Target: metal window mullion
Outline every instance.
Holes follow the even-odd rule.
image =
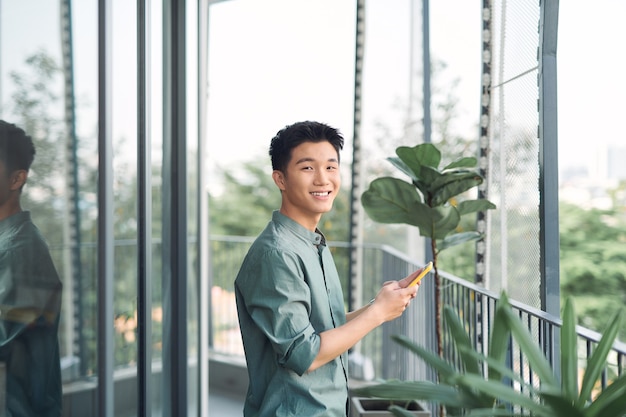
[[[482,0],[482,46],[481,55],[482,59],[480,95],[479,142],[479,172],[484,178],[484,182],[478,186],[478,199],[489,199],[490,169],[490,160],[491,117],[492,107],[491,96],[492,92],[493,34],[492,0]],[[489,244],[491,216],[488,211],[479,211],[477,215],[476,230],[484,235],[475,244],[476,251],[475,282],[483,284],[486,288],[490,288],[489,275],[490,267]]]
[[[152,217],[151,168],[150,101],[150,52],[148,31],[150,26],[150,9],[148,0],[137,0],[137,146],[138,180],[138,204],[137,209],[138,231],[138,274],[137,281],[138,303],[138,365],[137,386],[138,392],[137,415],[147,417],[152,416],[151,403],[152,393],[151,374],[152,352],[151,346],[152,334],[151,312],[152,308],[152,235],[151,231]]]
[[[210,273],[209,226],[209,213],[207,187],[208,176],[205,161],[208,148],[206,115],[208,104],[208,56],[209,16],[210,4],[204,0],[198,0],[198,6],[198,70],[199,83],[198,116],[198,153],[196,163],[198,167],[198,183],[196,191],[198,195],[198,238],[199,270],[197,287],[199,288],[198,301],[200,311],[198,335],[199,345],[198,382],[200,391],[198,409],[198,415],[204,417],[209,415],[208,405],[209,397],[201,394],[208,392],[209,378],[209,350],[211,313],[210,290],[212,285]]]
[[[186,231],[187,227],[186,138],[186,105],[185,94],[186,90],[185,69],[186,58],[185,47],[185,0],[170,0],[164,2],[163,39],[163,58],[164,62],[163,81],[164,88],[163,171],[163,210],[164,222],[163,256],[164,354],[163,416],[175,417],[187,415],[187,304],[187,246]]]
[[[540,194],[541,248],[542,310],[558,317],[560,313],[559,267],[559,254],[558,189],[558,146],[557,93],[557,66],[556,59],[559,0],[546,0],[541,3],[539,76],[539,107],[540,173]]]
[[[69,242],[70,250],[69,254],[64,257],[64,278],[69,285],[71,297],[63,305],[66,310],[68,319],[68,328],[73,331],[66,332],[66,342],[70,347],[70,353],[81,358],[79,362],[79,375],[83,376],[87,374],[88,365],[84,329],[84,312],[81,255],[81,229],[79,199],[78,162],[77,152],[78,140],[76,133],[76,114],[74,72],[73,31],[71,0],[63,0],[60,4],[61,26],[61,42],[63,67],[65,100],[64,115],[66,134],[66,181],[68,188],[66,199],[67,208],[67,215],[64,220],[64,238]]]
[[[98,172],[98,267],[97,287],[98,289],[97,326],[97,377],[98,381],[97,404],[98,415],[102,417],[113,417],[114,403],[113,380],[113,314],[113,279],[114,255],[113,212],[112,119],[112,0],[98,0],[98,7],[98,159],[99,163]]]
[[[423,78],[423,127],[424,131],[423,136],[424,143],[430,143],[432,140],[431,98],[431,66],[430,43],[430,13],[429,0],[422,0],[422,31],[423,37],[422,56]],[[427,244],[426,259],[432,259],[432,254]]]
[[[350,199],[350,222],[349,233],[350,242],[349,255],[348,310],[359,308],[363,300],[362,288],[363,254],[363,222],[364,216],[363,209],[360,203],[360,198],[363,186],[363,179],[362,172],[363,167],[361,138],[362,116],[362,96],[363,70],[365,47],[366,4],[365,0],[357,0],[355,12],[356,19],[355,24],[354,79],[353,102],[353,140]]]
[[[558,153],[557,86],[557,60],[558,14],[559,0],[543,0],[541,4],[539,28],[539,73],[538,77],[539,101],[539,146],[540,232],[541,309],[556,317],[560,316],[560,247],[559,224]],[[552,364],[556,376],[560,375],[560,337],[556,334],[552,346],[547,347],[554,355]]]

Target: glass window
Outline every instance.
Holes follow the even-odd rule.
[[[94,416],[96,404],[82,404],[78,398],[96,398],[99,338],[107,333],[98,328],[98,303],[103,301],[98,291],[98,218],[104,215],[99,208],[97,181],[102,174],[112,178],[113,270],[113,380],[114,415],[138,415],[137,367],[141,358],[147,358],[151,364],[149,407],[155,415],[167,415],[164,405],[170,401],[162,391],[164,356],[163,322],[166,316],[162,281],[168,260],[163,259],[163,225],[174,216],[185,216],[188,227],[184,261],[186,265],[187,315],[171,326],[185,326],[187,332],[189,397],[183,400],[192,415],[196,413],[199,391],[196,368],[199,352],[198,229],[198,159],[197,4],[187,5],[186,25],[174,29],[187,32],[187,103],[185,117],[187,137],[186,212],[163,211],[163,191],[171,179],[164,177],[163,166],[170,156],[163,152],[165,121],[163,84],[163,3],[146,2],[146,50],[139,49],[137,2],[111,1],[111,75],[110,137],[112,141],[112,172],[103,172],[98,162],[98,112],[103,98],[99,96],[98,1],[61,1],[33,0],[28,2],[0,1],[0,119],[19,125],[33,138],[37,152],[22,198],[22,207],[29,211],[46,240],[63,285],[62,304],[58,335],[64,407],[74,415]],[[149,349],[141,350],[139,312],[140,253],[147,252],[148,270]],[[145,193],[140,194],[140,163],[142,159],[148,163]],[[142,242],[140,226],[147,215],[149,242]],[[137,58],[139,51],[146,71],[140,72]],[[145,81],[145,97],[139,97],[138,88]],[[143,134],[147,135],[145,146],[137,146]]]

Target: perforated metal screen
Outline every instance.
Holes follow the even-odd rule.
[[[487,160],[488,198],[497,205],[497,209],[487,213],[487,232],[484,285],[494,291],[506,290],[510,297],[536,307],[540,307],[540,222],[539,159],[538,62],[540,5],[538,0],[514,1],[496,0],[492,2],[490,14],[483,17],[491,19],[491,97],[489,114],[488,145]]]

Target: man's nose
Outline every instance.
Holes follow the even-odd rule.
[[[320,170],[316,172],[314,180],[316,184],[324,184],[328,183],[328,175],[326,171],[324,170]]]

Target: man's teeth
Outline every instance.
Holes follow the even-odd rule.
[[[312,195],[317,196],[327,196],[331,193],[329,192],[313,192]]]

